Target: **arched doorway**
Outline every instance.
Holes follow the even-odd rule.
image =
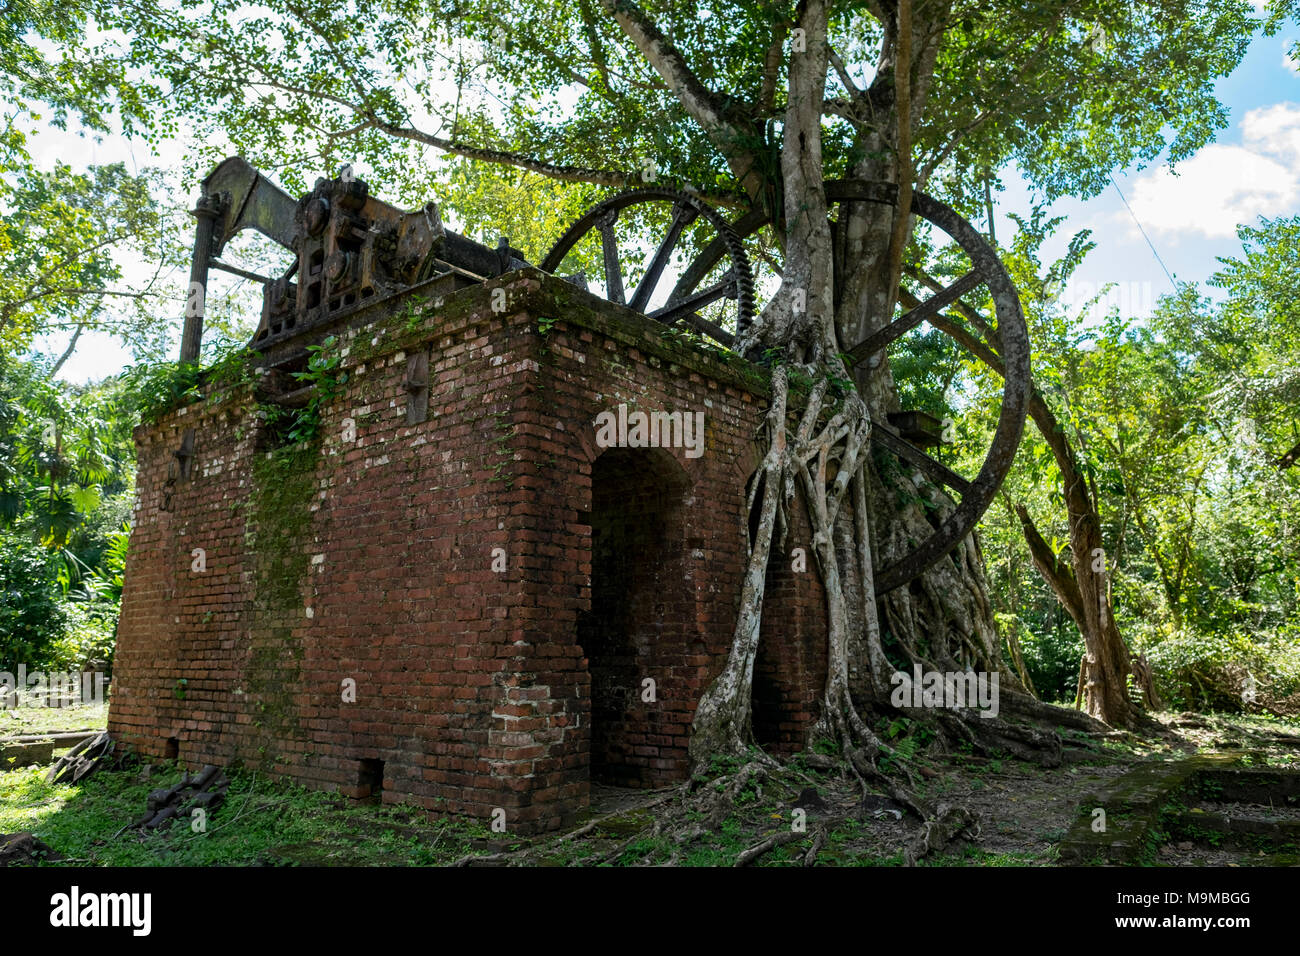
[[[610,448],[592,464],[591,533],[591,606],[578,620],[577,636],[587,659],[591,682],[590,774],[593,782],[622,786],[656,786],[679,778],[685,766],[684,722],[688,725],[694,702],[681,700],[676,687],[695,623],[693,586],[688,578],[684,515],[691,484],[680,464],[666,450],[655,448]]]

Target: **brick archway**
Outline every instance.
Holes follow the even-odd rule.
[[[655,448],[612,448],[603,452],[591,465],[591,605],[577,620],[577,637],[587,659],[591,683],[590,738],[590,772],[592,781],[623,786],[656,786],[679,778],[686,772],[686,736],[695,703],[682,679],[696,617],[694,588],[689,578],[686,533],[691,481],[671,453]]]

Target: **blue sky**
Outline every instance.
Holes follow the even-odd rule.
[[[1121,305],[1125,314],[1149,315],[1157,297],[1172,291],[1170,281],[1136,225],[1135,216],[1171,274],[1178,280],[1202,283],[1218,269],[1217,257],[1236,255],[1241,248],[1235,232],[1238,223],[1255,224],[1261,215],[1270,218],[1300,214],[1300,74],[1287,57],[1298,33],[1292,31],[1272,37],[1257,37],[1237,70],[1217,83],[1218,98],[1230,109],[1230,125],[1173,174],[1163,164],[1116,174],[1113,178],[1132,208],[1131,214],[1113,187],[1087,202],[1066,198],[1053,204],[1051,213],[1068,217],[1059,235],[1042,251],[1045,263],[1060,256],[1073,233],[1089,227],[1098,246],[1083,264],[1062,299],[1080,305],[1110,282],[1116,285],[1101,306]],[[1032,201],[1023,179],[1007,176],[1007,188],[998,205],[1000,237],[1014,227],[1001,217],[1008,211],[1027,213]]]
[[[1229,126],[1174,173],[1158,163],[1144,170],[1127,170],[1114,176],[1133,212],[1128,211],[1114,187],[1087,202],[1063,198],[1052,205],[1051,213],[1067,217],[1061,231],[1042,252],[1046,262],[1061,255],[1071,235],[1083,228],[1091,229],[1097,245],[1062,295],[1067,303],[1082,304],[1108,284],[1115,284],[1099,310],[1115,305],[1136,318],[1150,313],[1158,297],[1171,291],[1170,282],[1135,222],[1136,217],[1169,271],[1179,280],[1202,283],[1218,268],[1217,257],[1235,255],[1241,248],[1234,231],[1238,223],[1255,223],[1261,215],[1271,218],[1300,214],[1300,73],[1286,56],[1300,31],[1285,32],[1275,37],[1256,37],[1238,70],[1218,83],[1219,98],[1230,110]],[[61,158],[74,164],[126,161],[131,169],[147,164],[179,169],[184,155],[184,139],[166,143],[160,156],[150,157],[148,149],[114,136],[99,142],[56,131],[46,131],[36,138],[34,153],[42,165]],[[60,375],[70,381],[87,381],[113,374],[132,359],[128,350],[107,336],[86,335]],[[996,199],[999,237],[1009,236],[1014,228],[1006,213],[1028,213],[1032,200],[1025,182],[1012,172],[1003,176],[1007,189]],[[58,354],[67,342],[52,338],[41,343],[43,350]]]

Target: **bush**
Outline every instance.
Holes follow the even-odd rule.
[[[58,581],[60,562],[57,554],[22,536],[0,533],[0,670],[13,670],[20,662],[32,669],[45,669],[52,658],[53,648],[65,632],[66,614]]]
[[[1160,691],[1172,708],[1234,712],[1258,709],[1285,712],[1291,708],[1282,701],[1300,692],[1300,644],[1289,629],[1261,641],[1239,632],[1209,634],[1185,629],[1146,649]]]
[[[52,646],[48,669],[56,671],[81,670],[88,662],[99,661],[111,665],[115,646],[118,609],[117,603],[73,601],[63,605],[65,620],[64,632]]]
[[[1050,702],[1073,702],[1077,689],[1080,660],[1084,652],[1082,639],[1072,621],[1058,630],[1045,627],[1036,633],[1017,619],[1019,626],[1017,632],[1025,665],[1041,699]]]
[[[154,422],[175,409],[200,400],[207,391],[227,388],[251,381],[248,350],[242,347],[230,349],[213,365],[203,369],[196,363],[168,362],[146,363],[130,367],[121,376],[134,409],[143,422]]]

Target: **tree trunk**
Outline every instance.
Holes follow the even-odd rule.
[[[1011,626],[1007,629],[1006,640],[1007,646],[1011,654],[1013,664],[1022,684],[1030,695],[1036,698],[1039,696],[1024,662],[1022,650],[1015,627]]]
[[[1072,565],[1063,564],[1038,531],[1023,505],[1015,506],[1025,539],[1036,567],[1052,589],[1059,602],[1071,616],[1084,640],[1086,651],[1081,667],[1079,705],[1091,715],[1113,726],[1133,727],[1140,714],[1127,692],[1127,676],[1134,671],[1132,657],[1116,625],[1106,584],[1105,558],[1096,521],[1091,515],[1077,515],[1074,509],[1081,506],[1068,495]],[[1085,574],[1080,576],[1077,548],[1086,548]],[[1145,693],[1154,695],[1148,667]],[[1151,696],[1146,696],[1148,704],[1155,706]]]
[[[911,661],[936,669],[975,669],[1001,672],[1016,682],[1001,660],[1000,645],[977,544],[971,538],[911,584],[883,596],[880,611],[883,630],[905,649]],[[909,231],[914,218],[902,208],[859,202],[840,205],[837,289],[836,328],[841,346],[849,349],[893,320],[902,270],[896,241],[901,221]],[[898,169],[911,170],[897,149],[902,128],[915,128],[923,112],[941,30],[934,29],[946,16],[948,3],[931,3],[915,11],[909,70],[898,71],[894,43],[888,40],[878,69],[879,75],[907,74],[907,115],[901,124],[889,89],[871,91],[873,105],[885,107],[885,116],[873,133],[862,135],[861,158],[852,171],[854,177],[867,180],[898,182]],[[931,517],[917,500],[914,470],[883,452],[874,453],[869,463],[871,489],[867,503],[873,534],[872,548],[877,566],[893,562],[931,534],[935,525],[953,505],[945,493],[924,482],[918,494],[936,512]],[[889,412],[901,410],[888,358],[880,355],[854,369],[855,382],[874,421],[883,422]],[[899,199],[905,201],[910,190],[902,188]]]
[[[1032,420],[1052,452],[1062,476],[1071,553],[1071,567],[1064,567],[1038,533],[1022,507],[1016,507],[1036,566],[1078,628],[1087,648],[1080,681],[1082,704],[1090,715],[1112,726],[1132,727],[1140,720],[1140,712],[1127,693],[1127,675],[1133,671],[1132,656],[1115,623],[1108,583],[1107,557],[1103,547],[1097,508],[1066,434],[1036,386],[1031,382],[1027,407]],[[992,343],[996,337],[976,312],[962,309],[982,339],[945,316],[936,316],[931,322],[948,333],[997,374],[1005,375],[1005,368]],[[1159,706],[1149,675],[1138,677],[1146,684],[1148,706]]]
[[[1132,671],[1132,656],[1116,624],[1110,600],[1108,559],[1103,544],[1097,509],[1066,437],[1051,411],[1036,391],[1030,405],[1031,415],[1052,452],[1061,473],[1067,510],[1072,568],[1079,599],[1079,615],[1076,619],[1087,649],[1083,705],[1089,714],[1113,726],[1133,727],[1141,714],[1127,693],[1127,677]]]
[[[978,545],[972,536],[914,581],[875,600],[874,566],[898,560],[928,538],[954,504],[944,492],[868,441],[871,423],[900,408],[891,369],[883,355],[851,371],[857,390],[840,400],[827,400],[829,377],[849,375],[839,356],[891,321],[898,295],[902,241],[910,231],[910,160],[895,147],[906,143],[922,112],[947,3],[923,6],[926,22],[914,25],[915,44],[908,42],[908,2],[900,3],[899,20],[889,35],[869,97],[878,126],[860,134],[860,159],[851,172],[857,178],[900,183],[900,202],[895,206],[858,202],[841,204],[833,231],[828,220],[820,129],[827,66],[825,0],[802,0],[796,25],[806,39],[806,51],[792,53],[781,157],[782,219],[777,225],[785,252],[781,286],[749,333],[736,343],[743,354],[779,348],[773,391],[783,404],[786,367],[801,367],[815,382],[795,432],[787,437],[785,410],[770,420],[763,468],[752,494],[763,488],[758,537],[752,542],[735,639],[723,672],[702,697],[693,726],[691,754],[698,767],[713,753],[737,753],[749,746],[749,684],[763,596],[763,579],[779,501],[801,492],[813,527],[812,547],[827,594],[828,674],[817,731],[836,740],[860,774],[873,774],[871,757],[886,749],[858,713],[860,703],[888,710],[892,672],[918,665],[927,671],[975,670],[999,674],[1008,688],[1020,688],[1018,678],[1004,666]],[[933,716],[942,733],[1059,761],[1060,741],[997,721],[972,720],[951,712]],[[895,661],[885,657],[884,638],[896,643]],[[1025,715],[1042,707],[1026,695]],[[895,48],[911,54],[896,65]],[[895,102],[907,104],[905,115],[898,117]]]

